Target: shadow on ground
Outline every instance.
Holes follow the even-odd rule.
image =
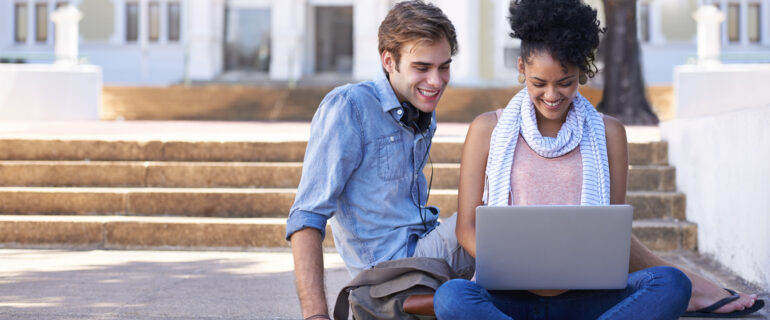
[[[115,257],[121,253],[112,251],[108,260],[98,256],[94,264],[85,261],[95,258],[86,251],[79,254],[65,253],[59,258],[28,259],[44,263],[30,271],[4,269],[0,274],[0,318],[7,319],[256,319],[301,319],[294,283],[290,254],[238,253],[190,253],[204,258],[193,257],[184,253],[171,252],[165,257],[157,252],[151,252],[148,260],[132,251],[129,257]],[[327,269],[330,296],[335,296],[341,285],[348,280],[348,272],[338,265]],[[24,256],[3,250],[0,254],[4,263],[18,260]],[[69,258],[80,259],[85,263],[58,261]],[[58,252],[47,252],[54,256]]]

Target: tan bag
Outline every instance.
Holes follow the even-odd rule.
[[[351,309],[353,314],[353,319],[359,320],[378,319],[436,319],[432,317],[404,313],[403,308],[404,300],[411,295],[432,294],[437,290],[439,286],[450,279],[457,277],[445,260],[435,258],[414,257],[382,262],[371,269],[362,271],[339,292],[333,314],[335,320],[347,320]]]

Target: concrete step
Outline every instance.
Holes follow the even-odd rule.
[[[239,250],[264,247],[287,247],[288,243],[285,239],[285,218],[216,218],[170,217],[106,216],[37,216],[0,216],[0,243],[4,246],[40,246],[40,245],[83,248],[127,249],[166,248],[201,249],[234,249]],[[326,237],[324,243],[325,247],[334,247],[332,237]],[[331,229],[327,226],[327,232],[331,234]]]
[[[273,218],[201,218],[179,217],[95,216],[0,216],[0,247],[45,247],[127,249],[224,249],[239,250],[266,247],[287,247],[288,243],[284,240],[285,230],[285,219]],[[696,243],[696,226],[690,223],[672,220],[634,221],[633,233],[654,251],[694,250]],[[331,231],[327,226],[327,236],[324,241],[324,246],[333,247]]]
[[[0,186],[109,187],[160,187],[183,188],[296,188],[301,177],[302,163],[298,162],[165,162],[143,161],[0,161]]]
[[[674,219],[650,219],[646,220],[633,221],[633,234],[650,249],[656,251],[697,250],[697,225],[691,222]]]
[[[108,215],[117,214],[140,215],[167,215],[234,218],[239,217],[286,217],[295,197],[296,189],[234,189],[222,188],[218,189],[198,188],[89,188],[1,187],[0,192],[0,213],[9,214],[53,214]]]
[[[627,187],[629,191],[676,191],[676,172],[674,167],[653,165],[632,165],[629,167]]]
[[[47,186],[66,187],[70,186],[91,187],[164,187],[187,188],[296,188],[301,177],[302,163],[298,162],[192,162],[120,161],[0,161],[0,186]],[[635,166],[630,166],[628,186],[629,190],[638,191],[675,191],[675,173],[673,168],[664,166]],[[454,189],[458,187],[460,165],[456,163],[433,163],[433,188]],[[431,165],[425,167],[426,179],[431,177]]]
[[[115,214],[138,215],[162,215],[233,218],[238,217],[286,217],[294,200],[296,189],[285,188],[259,189],[226,188],[95,188],[0,187],[0,214],[74,214],[85,215],[89,214],[106,215]],[[635,207],[635,219],[665,218],[684,219],[684,194],[669,192],[628,192],[627,202]],[[457,191],[449,189],[433,189],[430,195],[429,204],[439,206],[442,216],[448,216],[457,210]]]
[[[634,220],[663,218],[666,219],[685,219],[685,195],[681,193],[669,192],[632,191],[627,193],[626,202],[634,207]],[[448,189],[435,189],[431,191],[428,203],[436,206],[440,208],[442,216],[448,216],[457,211],[457,191]]]
[[[251,162],[302,162],[306,146],[306,141],[174,141],[152,140],[143,141],[131,140],[23,139],[5,138],[0,140],[0,160],[82,160],[87,159],[93,161],[228,161]],[[641,143],[629,143],[629,164],[634,165],[667,165],[667,143],[663,141]],[[459,163],[463,142],[453,139],[444,140],[436,138],[431,149],[431,158],[434,163]]]

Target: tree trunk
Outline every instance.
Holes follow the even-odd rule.
[[[639,44],[637,39],[636,16],[636,0],[604,0],[604,4],[607,32],[600,46],[600,55],[604,62],[603,78],[604,82],[603,98],[598,107],[602,112],[615,117],[625,124],[648,125],[658,124],[658,119],[651,109],[645,95],[644,82],[641,69]]]

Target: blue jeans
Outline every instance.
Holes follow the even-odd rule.
[[[527,291],[488,291],[474,282],[460,279],[451,280],[442,285],[435,294],[434,307],[438,319],[622,319],[677,319],[686,310],[691,294],[691,283],[688,277],[678,269],[671,267],[654,267],[629,274],[627,288],[619,290],[571,290],[557,296],[549,297],[538,296]]]

